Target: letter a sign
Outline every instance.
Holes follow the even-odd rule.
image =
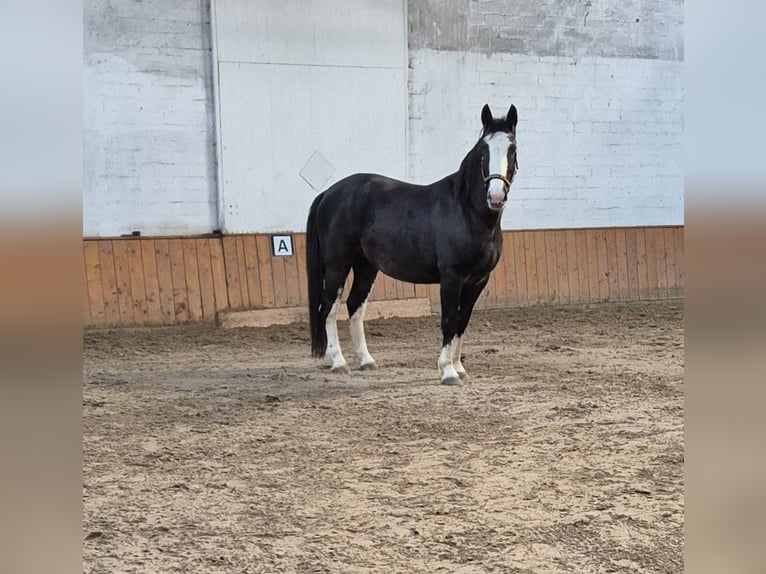
[[[293,256],[293,251],[292,236],[288,235],[285,236],[281,235],[271,235],[272,240],[273,256]]]

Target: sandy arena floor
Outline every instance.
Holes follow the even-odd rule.
[[[254,329],[219,330],[211,326],[87,332],[85,336],[84,429],[84,573],[274,573],[278,572],[409,573],[681,573],[683,569],[683,311],[681,302],[569,308],[545,307],[475,312],[463,348],[470,381],[462,387],[439,386],[436,361],[440,344],[439,317],[369,321],[368,343],[380,369],[336,376],[310,357],[306,324]],[[345,324],[340,325],[346,357],[352,357]]]

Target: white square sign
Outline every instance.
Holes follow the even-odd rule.
[[[272,235],[272,247],[274,256],[293,256],[293,250],[292,235]]]

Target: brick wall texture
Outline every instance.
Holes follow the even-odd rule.
[[[454,170],[478,133],[480,107],[488,102],[496,113],[503,113],[513,101],[519,109],[520,172],[503,223],[507,229],[614,226],[679,225],[683,223],[682,138],[683,4],[680,0],[528,0],[509,2],[498,0],[408,0],[409,109],[408,134],[410,179],[426,183]],[[209,0],[144,0],[140,2],[86,1],[84,5],[84,233],[89,236],[115,236],[138,229],[145,235],[191,234],[212,231],[217,225],[216,172]]]

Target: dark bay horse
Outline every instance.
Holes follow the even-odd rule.
[[[353,268],[353,282],[347,301],[350,331],[355,353],[362,369],[375,369],[375,362],[367,348],[363,327],[363,320],[367,299],[379,270],[396,279],[412,283],[440,283],[442,343],[438,363],[442,384],[456,384],[467,376],[461,362],[462,339],[474,306],[502,253],[501,217],[517,167],[516,154],[517,109],[512,105],[504,118],[495,118],[486,104],[480,113],[483,126],[480,138],[463,160],[458,171],[430,185],[415,185],[374,174],[355,174],[340,180],[315,198],[311,206],[307,223],[307,267],[312,354],[316,357],[324,356],[331,364],[333,372],[349,372],[339,344],[336,322],[343,287],[348,274]]]

